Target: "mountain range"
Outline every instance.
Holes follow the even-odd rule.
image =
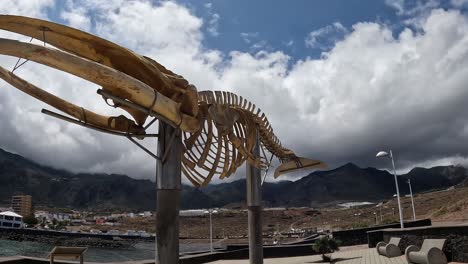
[[[35,205],[64,208],[112,210],[155,210],[155,183],[151,181],[135,179],[124,175],[97,173],[75,173],[42,165],[18,155],[0,149],[0,205],[8,206],[12,195],[21,194],[32,194]],[[389,199],[395,192],[394,176],[386,171],[373,168],[360,168],[351,162],[335,169],[326,171],[315,171],[295,181],[265,182],[262,189],[262,197],[265,206],[274,207],[280,206],[289,207],[307,206],[314,207],[322,207],[350,201],[377,201]],[[244,179],[236,181],[209,185],[205,188],[196,188],[183,184],[182,192],[181,207],[185,209],[231,206],[243,206],[245,202],[246,183]],[[459,166],[440,166],[431,168],[415,168],[406,174],[398,176],[401,195],[409,193],[407,179],[411,179],[413,193],[421,192],[468,183],[468,172],[466,168]]]

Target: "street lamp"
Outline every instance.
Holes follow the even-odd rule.
[[[219,212],[217,210],[209,209],[210,210],[205,210],[204,213],[207,214],[208,212],[209,216],[210,232],[210,252],[213,252],[213,236],[212,219],[212,214],[215,214]]]
[[[413,196],[411,184],[410,179],[407,180],[409,181],[407,181],[409,185],[410,194],[411,198],[412,205],[413,215],[413,220],[416,220],[416,217],[415,208]]]
[[[403,217],[401,204],[400,199],[399,187],[398,184],[396,171],[393,157],[392,150],[389,150],[390,153],[384,152],[386,151],[381,151],[376,154],[376,157],[390,157],[390,158],[392,162],[393,169],[395,182],[397,195],[397,198],[399,210],[400,224],[401,228],[404,228]]]

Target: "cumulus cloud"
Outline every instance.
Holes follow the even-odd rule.
[[[428,17],[434,9],[438,8],[441,5],[440,0],[414,1],[400,0],[386,0],[385,2],[387,5],[395,10],[397,15],[403,18],[403,24],[414,28],[418,29],[422,28],[422,24],[426,21]],[[453,0],[456,1],[464,1],[462,0]]]
[[[219,36],[219,31],[218,31],[220,16],[218,13],[213,12],[213,7],[212,3],[207,3],[204,5],[207,11],[209,17],[208,23],[207,30],[210,35],[215,37]]]
[[[323,50],[329,49],[331,47],[347,33],[347,29],[339,22],[334,22],[333,24],[320,28],[309,33],[305,41],[306,46],[310,48],[317,48]]]
[[[14,1],[4,2],[0,6],[0,14],[7,14],[5,13],[11,14],[34,17],[39,18],[43,18],[47,17],[47,10],[52,8],[54,4],[54,0],[18,0]]]
[[[458,8],[463,7],[468,5],[468,0],[451,0],[451,4],[456,7]]]
[[[253,40],[258,38],[259,36],[259,32],[241,32],[240,35],[243,40],[246,44],[250,44]]]
[[[250,46],[250,52],[253,53],[264,50],[271,50],[271,48],[268,43],[265,39],[261,39],[260,36],[259,32],[241,32],[240,35],[243,41]]]
[[[363,166],[386,166],[373,157],[378,150],[392,148],[399,168],[410,168],[416,164],[460,163],[468,158],[468,150],[462,143],[468,141],[468,117],[462,113],[467,112],[468,84],[468,21],[466,16],[455,10],[433,10],[421,21],[420,29],[416,31],[409,27],[395,35],[389,27],[376,22],[364,22],[355,24],[339,39],[333,42],[321,58],[315,59],[307,58],[294,62],[285,52],[262,50],[250,53],[235,51],[226,54],[203,46],[203,19],[196,17],[185,7],[173,2],[154,3],[147,1],[80,1],[81,10],[65,9],[60,11],[75,12],[79,15],[93,14],[92,20],[64,20],[68,23],[77,23],[88,27],[94,33],[157,60],[194,83],[201,90],[212,89],[232,91],[252,101],[266,112],[275,132],[286,146],[296,150],[299,155],[324,160],[332,167],[351,161]],[[93,171],[125,173],[133,177],[154,179],[154,161],[136,147],[123,139],[101,134],[55,120],[38,113],[45,106],[1,81],[0,86],[0,146],[46,164],[78,171]],[[95,95],[95,85],[66,74],[30,62],[18,70],[18,74],[38,85],[74,102],[102,113],[116,113]],[[50,3],[46,1],[36,9],[36,16],[45,16]],[[15,62],[14,58],[0,57],[0,64],[10,69]],[[150,140],[144,143],[155,150],[155,142]],[[251,40],[257,33],[245,33],[245,38]],[[338,24],[330,27],[345,32]],[[23,10],[13,6],[4,10]],[[71,0],[70,5],[78,3]]]
[[[387,5],[393,8],[397,11],[397,14],[403,14],[405,9],[405,0],[385,0],[386,5]]]
[[[91,21],[90,14],[87,14],[87,12],[85,8],[80,7],[80,5],[79,5],[73,1],[68,0],[66,3],[65,9],[61,11],[60,16],[62,19],[66,21],[69,26],[80,29],[84,31],[89,31],[91,28]]]
[[[363,163],[376,164],[372,159],[374,153],[381,148],[395,148],[399,155],[401,166],[406,167],[415,162],[422,160],[437,159],[451,155],[458,154],[466,156],[468,152],[458,143],[465,141],[465,127],[467,119],[457,113],[464,112],[463,102],[467,95],[463,75],[467,70],[466,30],[468,25],[465,17],[457,11],[434,10],[422,26],[422,33],[416,33],[409,29],[404,29],[398,37],[393,37],[391,30],[384,26],[374,23],[359,23],[353,26],[353,32],[339,43],[322,60],[309,60],[296,64],[290,75],[291,88],[308,99],[301,108],[301,116],[310,123],[317,138],[314,143],[308,146],[310,149],[319,148],[319,143],[331,160],[359,160]],[[329,142],[327,150],[323,145]]]
[[[416,14],[428,11],[437,7],[440,6],[440,1],[438,0],[416,1],[398,0],[385,0],[386,5],[396,10],[397,14],[397,15],[404,16],[416,15]],[[451,0],[455,2],[460,2],[465,0]]]

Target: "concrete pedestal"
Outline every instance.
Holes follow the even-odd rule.
[[[247,169],[246,177],[247,187],[247,195],[248,217],[248,226],[249,248],[249,260],[250,264],[263,264],[263,249],[262,228],[261,213],[262,215],[261,196],[261,170],[247,163],[246,167]],[[252,153],[256,156],[260,156],[258,129],[257,132],[257,141]]]
[[[156,263],[161,264],[179,264],[179,217],[180,203],[181,181],[181,153],[182,147],[180,131],[162,122],[159,122],[158,156],[162,158],[169,147],[170,151],[166,156],[166,160],[157,160],[156,174],[157,196],[157,217],[156,232],[157,248]],[[171,142],[171,136],[176,133],[175,137]]]

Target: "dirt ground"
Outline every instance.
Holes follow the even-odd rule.
[[[285,232],[295,229],[314,228],[326,230],[336,230],[363,227],[384,223],[398,222],[398,208],[396,199],[385,202],[380,206],[372,205],[346,209],[337,207],[324,209],[302,208],[290,208],[279,210],[264,209],[263,218],[263,232],[271,232],[278,231]],[[460,188],[451,190],[434,192],[414,195],[417,219],[431,218],[434,224],[454,224],[468,221],[468,188]],[[213,233],[215,238],[221,239],[226,237],[235,238],[241,238],[247,236],[247,210],[220,210],[220,212],[213,215]],[[204,216],[180,217],[180,234],[182,238],[207,238],[209,234],[209,216]],[[144,230],[151,233],[155,233],[155,218],[128,218],[121,221],[121,226],[111,229],[130,230]],[[411,220],[413,217],[410,197],[402,197],[404,220]],[[97,229],[105,229],[110,227],[96,226]]]

